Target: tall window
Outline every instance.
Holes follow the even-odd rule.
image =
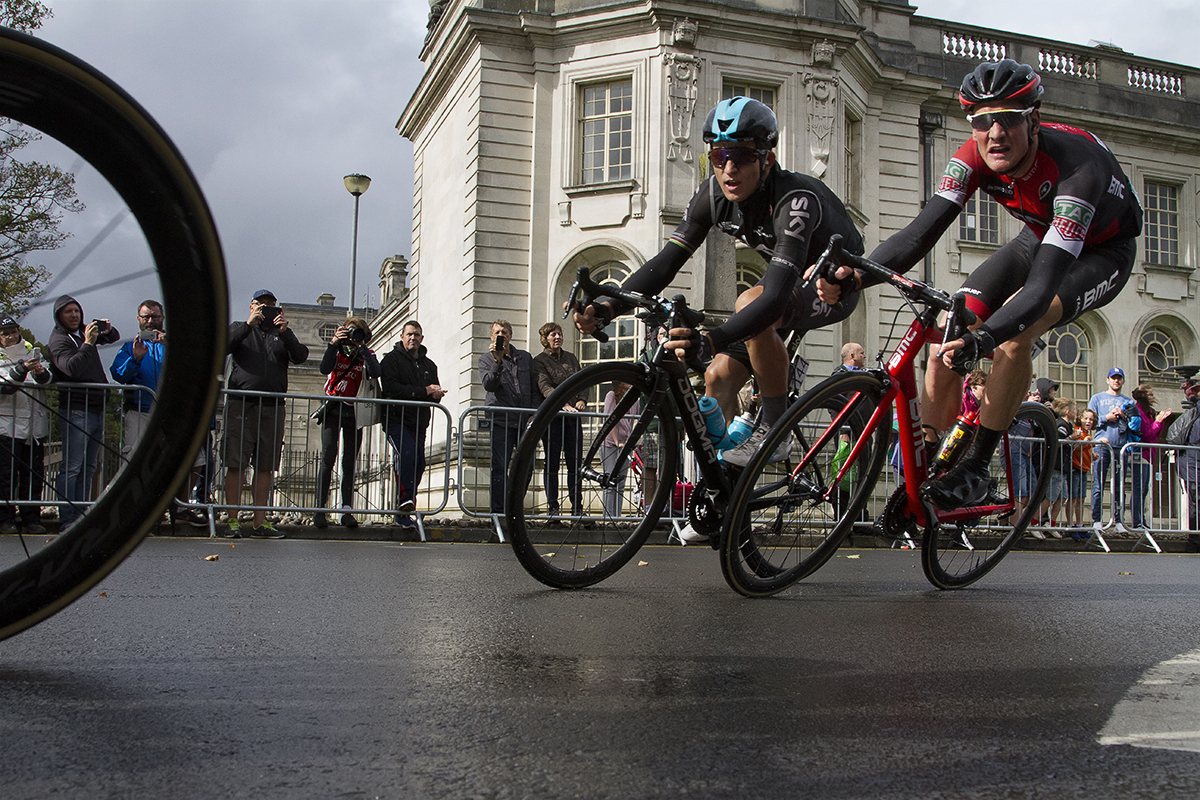
[[[844,121],[844,153],[845,175],[845,194],[844,199],[848,205],[855,207],[861,207],[861,170],[862,148],[862,121],[847,114]]]
[[[776,86],[769,86],[730,82],[723,84],[722,99],[729,99],[735,96],[744,96],[761,102],[775,111],[777,90]]]
[[[1088,335],[1082,327],[1075,323],[1052,330],[1048,335],[1047,353],[1049,362],[1048,369],[1048,377],[1059,384],[1059,396],[1077,400],[1083,408],[1094,393],[1091,370],[1092,348]]]
[[[626,180],[632,178],[633,142],[633,103],[632,80],[624,79],[613,82],[582,86],[581,142],[582,146],[582,184],[590,184]]]
[[[1143,197],[1144,205],[1144,242],[1145,258],[1148,263],[1174,266],[1179,264],[1179,225],[1178,186],[1154,182],[1147,180]]]
[[[1151,327],[1142,334],[1138,346],[1138,382],[1151,381],[1159,382],[1164,381],[1176,382],[1177,378],[1172,368],[1179,364],[1178,348],[1169,332],[1161,328]]]
[[[987,244],[998,244],[1000,215],[999,205],[996,200],[989,195],[978,192],[969,199],[960,216],[959,240]]]

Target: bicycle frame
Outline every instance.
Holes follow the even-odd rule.
[[[840,482],[854,466],[880,424],[889,424],[893,405],[896,409],[899,433],[898,440],[907,499],[906,512],[917,524],[924,525],[926,521],[926,506],[919,497],[919,489],[929,476],[929,462],[922,428],[919,388],[916,381],[914,364],[924,346],[942,344],[942,331],[936,326],[936,309],[926,308],[912,323],[892,354],[879,370],[871,371],[883,379],[885,390],[882,400],[869,419],[858,441],[853,444],[850,454],[827,490],[826,499],[830,498]],[[1006,512],[1015,509],[1015,503],[1010,500],[1004,504],[975,506],[947,511],[933,508],[939,522],[953,522]],[[861,396],[856,394],[822,434],[814,450],[839,431],[843,420],[853,411]],[[1003,455],[1006,478],[1009,484],[1007,496],[1011,498],[1013,493],[1008,435],[1005,431]],[[806,455],[793,474],[798,476],[810,458]]]
[[[707,432],[705,420],[699,408],[698,399],[689,379],[687,365],[679,361],[660,344],[650,361],[645,366],[647,371],[657,375],[651,401],[638,414],[638,418],[610,474],[601,475],[585,467],[583,478],[597,481],[603,487],[607,486],[611,475],[623,475],[626,463],[638,458],[634,450],[669,394],[680,411],[685,438],[695,456],[700,474],[704,479],[707,496],[723,509],[733,488]],[[623,398],[601,425],[600,430],[606,434],[623,418],[628,416],[635,398],[629,394],[629,399]],[[597,436],[593,442],[584,462],[590,461],[603,440],[603,436]]]

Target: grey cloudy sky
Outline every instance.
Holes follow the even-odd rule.
[[[152,114],[177,143],[200,181],[219,227],[229,271],[233,314],[241,317],[254,288],[271,288],[283,303],[311,303],[326,290],[344,304],[348,289],[354,201],[342,184],[343,174],[362,171],[374,180],[361,202],[357,306],[367,290],[377,303],[377,270],[385,256],[410,253],[412,148],[393,128],[424,69],[417,56],[425,33],[428,0],[48,0],[55,14],[37,34],[84,59],[118,82]],[[1084,44],[1093,39],[1112,42],[1132,52],[1157,59],[1197,64],[1195,42],[1200,41],[1200,6],[1192,0],[1139,3],[1135,14],[1127,0],[1064,0],[986,4],[971,0],[931,0],[917,4],[919,14]],[[155,281],[143,278],[118,288],[80,293],[80,289],[139,269],[136,225],[128,219],[50,294],[78,293],[88,317],[111,317],[125,333],[133,330],[136,301],[159,293]],[[75,235],[64,248],[41,259],[54,270],[69,262],[121,208],[83,168],[79,186],[88,211],[67,221]],[[24,320],[44,339],[50,330],[50,311],[41,307]]]

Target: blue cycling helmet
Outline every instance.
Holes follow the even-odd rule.
[[[776,146],[778,138],[778,124],[774,112],[762,102],[741,96],[736,96],[719,102],[708,114],[704,124],[703,139],[706,144],[718,144],[724,142],[753,142],[758,149],[771,149]]]

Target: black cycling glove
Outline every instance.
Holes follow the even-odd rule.
[[[951,367],[958,375],[965,376],[978,364],[980,359],[989,355],[994,351],[996,345],[992,335],[985,328],[980,328],[973,331],[967,331],[962,336],[964,343],[963,347],[955,351],[951,358]]]
[[[712,360],[715,355],[711,339],[698,329],[693,328],[689,339],[691,346],[687,351],[686,363],[699,371],[703,371]]]

